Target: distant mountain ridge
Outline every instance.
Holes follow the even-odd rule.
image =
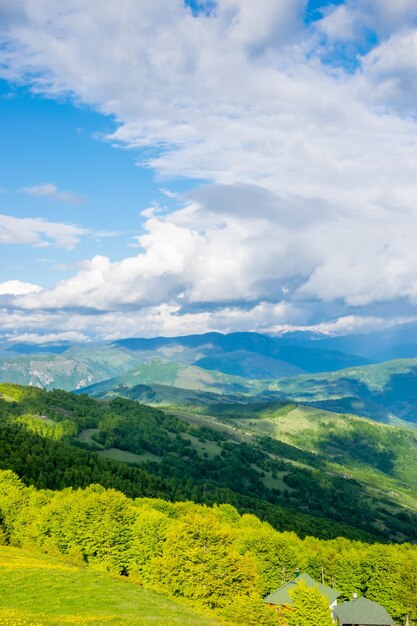
[[[285,340],[255,333],[246,332],[229,334],[213,333],[175,337],[137,338],[123,339],[105,344],[95,343],[80,345],[74,345],[63,342],[37,345],[7,342],[0,343],[0,381],[41,386],[47,389],[60,388],[70,390],[88,386],[125,373],[139,364],[162,360],[189,366],[198,366],[201,370],[216,371],[222,374],[256,380],[282,378],[308,373],[326,372],[370,363],[368,359],[313,345],[290,344]]]
[[[417,357],[417,322],[413,321],[399,324],[380,330],[365,334],[356,333],[331,337],[315,333],[289,333],[283,336],[283,340],[292,343],[299,341],[305,346],[320,346],[327,349],[345,352],[365,358],[375,362],[381,362],[396,359]]]

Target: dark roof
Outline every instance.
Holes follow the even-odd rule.
[[[326,585],[317,582],[307,574],[303,573],[296,578],[280,587],[280,588],[268,595],[264,600],[264,603],[280,605],[292,605],[293,601],[289,593],[300,581],[304,581],[308,587],[314,587],[318,589],[321,594],[327,598],[331,605],[341,593]]]
[[[391,626],[395,624],[393,620],[384,607],[374,602],[363,597],[359,597],[341,604],[335,607],[334,612],[339,622],[339,626],[358,624],[384,626]]]

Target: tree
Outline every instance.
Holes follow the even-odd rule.
[[[333,622],[328,600],[315,588],[307,587],[304,581],[300,580],[293,590],[289,592],[293,601],[292,607],[285,612],[284,623],[288,626],[332,626]]]

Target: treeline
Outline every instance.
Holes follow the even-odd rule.
[[[234,507],[224,504],[209,507],[190,502],[172,503],[159,499],[131,499],[119,492],[95,484],[83,489],[67,489],[55,492],[26,487],[11,471],[1,471],[0,476],[0,542],[64,555],[77,564],[86,564],[134,579],[140,583],[172,596],[184,598],[200,606],[209,608],[231,621],[241,624],[276,626],[279,621],[277,613],[262,602],[264,596],[292,578],[297,567],[341,591],[341,599],[349,599],[356,592],[384,605],[398,623],[403,624],[407,614],[412,626],[417,625],[417,547],[409,544],[397,545],[367,544],[340,538],[324,541],[309,537],[301,539],[291,532],[280,533],[251,514],[240,515]],[[317,611],[323,611],[323,603],[317,599]]]

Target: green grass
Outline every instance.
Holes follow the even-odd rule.
[[[38,555],[26,550],[2,546],[0,550],[0,625],[5,626],[62,626],[66,624],[85,626],[134,626],[138,625],[167,626],[214,626],[220,622],[195,613],[190,609],[154,592],[145,589],[127,579],[112,576],[86,568],[80,568],[60,561],[50,556]]]
[[[99,429],[97,428],[89,428],[82,430],[79,434],[77,438],[81,441],[83,441],[97,448],[97,449],[101,449],[103,448],[102,444],[98,443],[93,437],[99,433]]]
[[[159,461],[161,458],[148,452],[144,452],[143,454],[139,455],[135,453],[117,448],[112,448],[105,449],[98,451],[100,455],[113,460],[130,464],[140,464],[149,461]]]

